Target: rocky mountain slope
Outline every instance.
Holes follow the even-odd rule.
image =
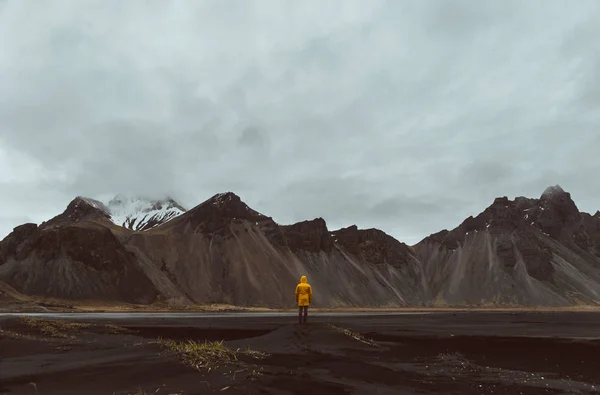
[[[220,303],[249,306],[290,307],[294,305],[293,290],[300,276],[306,274],[314,288],[314,307],[358,306],[371,307],[470,305],[544,305],[557,306],[600,303],[600,212],[593,215],[579,212],[570,195],[558,187],[551,187],[538,199],[500,197],[478,217],[470,217],[454,230],[436,233],[411,248],[377,229],[360,230],[356,226],[330,231],[322,218],[289,225],[281,225],[249,207],[234,193],[218,194],[188,211],[172,201],[161,202],[160,207],[117,198],[107,205],[91,199],[77,197],[62,214],[40,225],[26,224],[18,227],[0,243],[0,279],[22,294],[69,299],[87,299],[150,303],[160,300],[176,303]]]
[[[0,281],[4,281],[18,291],[28,295],[73,299],[117,300],[141,303],[150,303],[155,299],[156,293],[153,285],[138,265],[135,255],[118,240],[112,228],[118,228],[110,221],[110,217],[101,203],[93,200],[79,197],[72,201],[63,213],[39,226],[35,224],[25,224],[18,227],[0,243]]]
[[[251,209],[233,193],[217,195],[171,220],[141,233],[115,225],[111,220],[111,211],[99,202],[83,198],[76,198],[62,214],[42,225],[28,224],[19,227],[0,243],[0,279],[24,294],[63,298],[117,300],[146,303],[161,299],[176,303],[222,303],[239,305],[283,307],[294,305],[293,292],[300,275],[307,275],[315,289],[315,306],[394,306],[423,305],[429,300],[427,288],[421,265],[410,248],[378,230],[362,230],[352,227],[331,233],[322,218],[282,227],[268,217]]]
[[[496,199],[487,209],[476,217],[470,217],[452,231],[445,230],[426,238],[413,248],[423,264],[435,305],[468,305],[493,304],[510,305],[539,305],[562,306],[578,304],[598,304],[600,299],[600,212],[592,216],[586,213],[580,213],[570,195],[557,185],[547,189],[539,199],[518,198],[511,200],[505,197]]]

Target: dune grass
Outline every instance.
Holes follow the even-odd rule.
[[[21,333],[9,330],[0,329],[0,338],[5,337],[9,339],[18,340],[31,340],[38,341],[49,342],[50,340],[46,338],[42,338],[31,335]]]
[[[225,345],[223,341],[210,341],[200,342],[189,340],[182,342],[165,339],[158,339],[158,344],[170,352],[178,356],[182,362],[199,370],[206,370],[210,371],[224,365],[235,364],[239,363],[239,356],[244,355],[256,359],[260,359],[268,354],[249,348],[233,350]]]
[[[172,353],[177,354],[184,363],[193,367],[199,370],[202,369],[211,370],[223,365],[231,364],[238,361],[238,356],[236,352],[223,344],[223,341],[207,342],[202,343],[190,340],[186,342],[181,342],[170,340],[159,339],[159,343]]]
[[[42,334],[49,337],[62,338],[67,338],[74,337],[73,334],[81,332],[81,330],[91,327],[91,325],[86,323],[79,323],[60,320],[51,320],[24,316],[19,318],[21,322],[31,328],[39,329]]]
[[[352,331],[348,329],[339,327],[329,324],[328,323],[328,327],[334,330],[344,334],[355,340],[371,346],[378,347],[378,345],[374,340],[370,339],[367,338],[358,333]]]
[[[75,335],[82,333],[84,330],[94,328],[101,328],[106,334],[123,334],[131,332],[127,329],[114,324],[94,325],[87,323],[73,322],[65,320],[55,320],[33,317],[24,316],[20,318],[20,322],[30,328],[38,329],[42,335],[51,338],[75,338]]]

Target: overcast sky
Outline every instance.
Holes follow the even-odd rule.
[[[232,191],[257,210],[284,224],[323,216],[331,229],[347,226],[377,227],[410,244],[444,228],[453,228],[469,215],[477,215],[498,196],[539,196],[548,185],[559,184],[570,193],[581,210],[596,212],[600,203],[600,0],[576,1],[311,0],[168,1],[0,0],[0,239],[23,222],[40,222],[59,214],[76,195],[104,198],[117,193],[155,195],[171,194],[189,209],[217,192]]]

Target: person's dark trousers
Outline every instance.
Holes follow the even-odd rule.
[[[301,325],[304,321],[305,324],[307,321],[307,316],[308,306],[300,306],[299,309],[299,322]]]

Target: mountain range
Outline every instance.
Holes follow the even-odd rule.
[[[83,197],[76,197],[61,214],[39,225],[29,223],[16,227],[0,244],[0,281],[26,295],[75,300],[111,301],[146,304],[165,302],[172,304],[218,303],[246,306],[289,307],[294,305],[293,290],[300,276],[307,275],[314,290],[314,307],[493,306],[564,306],[600,304],[600,211],[592,215],[580,212],[568,193],[557,185],[545,190],[539,198],[498,198],[478,216],[468,218],[456,228],[433,234],[411,247],[376,229],[359,229],[355,226],[330,231],[322,217],[285,226],[250,208],[233,192],[218,194],[188,211],[172,199],[154,200],[118,196],[106,204]]]

